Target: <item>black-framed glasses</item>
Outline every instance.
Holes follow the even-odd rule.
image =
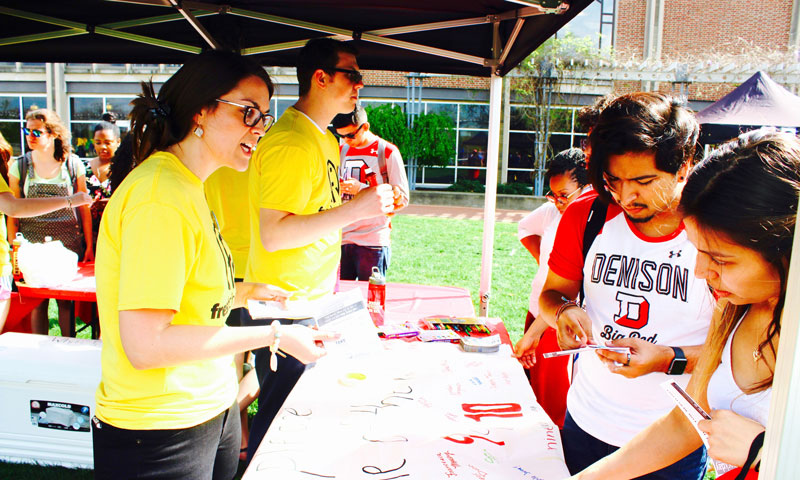
[[[581,191],[581,188],[578,188],[571,193],[567,195],[559,195],[550,193],[544,197],[551,202],[557,204],[562,204],[560,205],[566,204],[569,199]]]
[[[362,82],[363,76],[361,72],[357,70],[353,69],[334,68],[333,71],[340,72],[346,74],[348,78],[353,84],[357,84]]]
[[[263,121],[263,128],[265,132],[268,131],[273,124],[275,120],[274,116],[268,113],[263,113],[253,106],[245,105],[230,101],[221,99],[216,99],[217,102],[223,103],[242,108],[244,113],[243,120],[244,124],[249,127],[253,127],[257,125],[259,121]]]
[[[362,124],[354,131],[350,133],[346,134],[339,134],[340,136],[341,137],[349,139],[355,139],[356,136],[363,126],[365,124]]]
[[[25,136],[33,136],[34,138],[38,138],[42,136],[45,132],[41,130],[35,129],[30,129],[26,127],[23,127],[22,130]]]

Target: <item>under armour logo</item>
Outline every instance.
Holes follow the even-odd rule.
[[[682,250],[677,250],[679,251],[670,251],[669,256],[669,258],[677,257],[681,257],[681,254]]]
[[[372,155],[376,155],[377,153],[377,148],[374,148],[370,150],[370,154]]]

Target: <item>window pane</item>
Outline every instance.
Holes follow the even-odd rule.
[[[529,107],[520,107],[510,106],[510,130],[536,130],[535,121],[536,109]]]
[[[489,106],[484,104],[460,104],[460,128],[488,128]]]
[[[103,98],[93,98],[71,97],[70,102],[71,120],[84,120],[99,121],[104,111]]]
[[[19,120],[20,118],[19,97],[13,96],[15,97],[0,97],[0,118],[7,119]]]
[[[22,124],[19,122],[0,122],[0,132],[6,140],[11,146],[13,151],[11,156],[17,156],[22,154],[22,136],[21,132]]]
[[[507,183],[518,183],[523,184],[527,186],[533,186],[533,182],[532,178],[533,172],[529,171],[525,171],[509,169],[507,179],[508,177]]]
[[[72,138],[73,152],[80,157],[91,157],[96,156],[93,143],[93,123],[72,123],[71,126]]]
[[[534,168],[535,146],[537,135],[533,133],[510,133],[509,140],[509,157],[508,164],[509,168]]]
[[[485,181],[486,173],[485,168],[479,169],[463,168],[459,168],[457,175],[458,180],[470,180],[477,181],[485,185]]]
[[[106,111],[111,112],[116,116],[117,120],[126,120],[132,108],[132,106],[128,104],[133,100],[132,96],[131,98],[106,98]]]
[[[488,136],[487,132],[475,131],[459,131],[458,165],[479,166],[485,165],[486,152],[488,140]]]
[[[551,132],[571,132],[571,126],[572,110],[570,109],[555,108],[550,110],[550,116],[551,120],[550,129]]]
[[[42,108],[47,108],[47,101],[46,97],[22,97],[23,111],[23,118],[24,114],[31,110],[34,110]]]
[[[453,167],[424,167],[424,183],[429,184],[452,184],[455,179]],[[422,177],[418,175],[418,182],[421,181]]]
[[[553,155],[570,148],[570,135],[564,134],[552,134],[550,137],[550,145],[552,148]]]
[[[457,114],[458,106],[457,104],[437,103],[427,103],[427,113],[433,113],[444,114],[450,116],[455,125],[457,121]]]

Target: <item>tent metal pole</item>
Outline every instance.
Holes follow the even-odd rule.
[[[176,13],[173,14],[157,16],[125,21],[114,22],[101,25],[100,26],[111,29],[119,29],[156,24],[173,21],[183,20],[185,18],[181,15]],[[196,11],[191,13],[196,17],[201,17],[213,15],[217,15],[217,12],[205,11]]]
[[[794,239],[786,289],[787,294],[781,321],[780,343],[773,380],[770,410],[759,477],[767,479],[779,478],[781,479],[800,478],[800,466],[797,462],[797,453],[800,449],[800,438],[795,427],[800,424],[800,297],[796,293],[800,291],[800,228],[795,228]]]
[[[178,11],[195,30],[207,44],[215,50],[219,50],[221,46],[208,31],[189,10],[185,9],[178,0],[168,0],[173,7]]]
[[[502,79],[493,68],[490,80],[490,100],[486,170],[483,239],[482,243],[481,272],[479,295],[479,316],[488,316],[491,285],[495,222],[496,199],[499,156],[500,124],[502,101]],[[499,20],[493,24],[493,58],[498,58],[500,54]]]

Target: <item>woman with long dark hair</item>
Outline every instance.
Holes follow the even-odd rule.
[[[97,406],[93,432],[95,478],[112,479],[121,475],[139,478],[198,479],[230,480],[237,470],[240,441],[239,411],[236,404],[237,380],[233,354],[270,345],[274,356],[279,348],[306,364],[325,354],[314,342],[333,337],[301,326],[261,326],[229,328],[223,324],[231,308],[245,306],[248,299],[286,300],[286,293],[263,284],[234,282],[233,259],[204,196],[203,181],[220,166],[244,171],[257,142],[273,122],[268,110],[273,84],[261,66],[236,54],[216,51],[194,56],[162,86],[157,96],[151,84],[143,84],[143,93],[134,100],[130,116],[135,166],[111,197],[100,224],[96,269],[98,306],[103,334],[102,375],[96,396]]]
[[[688,392],[703,409],[711,412],[711,420],[701,421],[698,427],[708,434],[709,457],[745,469],[728,475],[752,478],[768,415],[790,259],[800,193],[800,140],[794,136],[767,130],[746,133],[715,151],[692,171],[683,190],[680,205],[689,238],[699,251],[695,275],[706,280],[720,301],[700,360],[689,383]],[[626,479],[640,476],[669,464],[701,446],[701,439],[683,413],[676,408],[634,438],[619,450],[578,474],[576,478]]]

